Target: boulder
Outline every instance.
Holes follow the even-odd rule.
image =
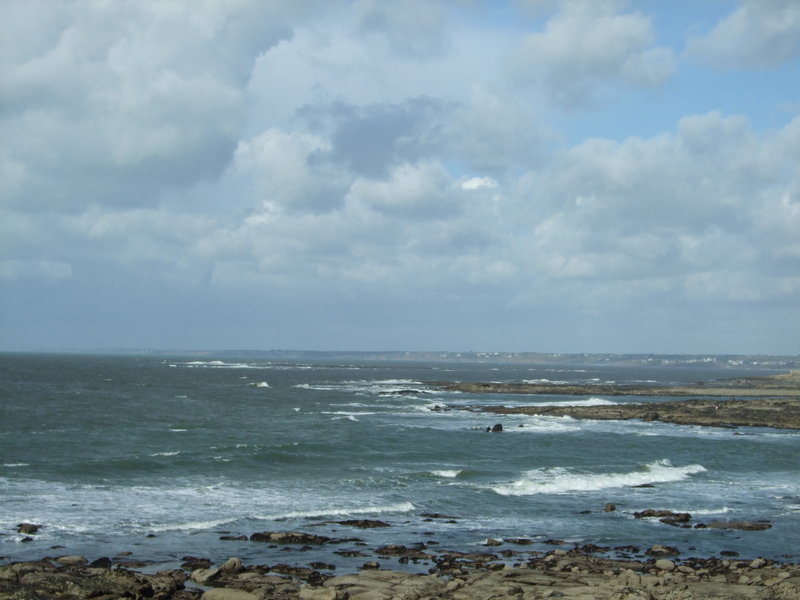
[[[107,557],[101,557],[90,563],[89,566],[93,568],[97,568],[110,569],[112,565],[111,560]]]
[[[219,576],[219,568],[201,568],[194,570],[191,574],[190,579],[196,583],[203,585],[208,583],[214,579]]]
[[[604,512],[612,512],[616,511],[616,507],[612,502],[611,504],[610,502],[605,505]]]
[[[677,548],[663,545],[658,545],[654,545],[645,552],[645,554],[655,556],[672,555],[676,555],[680,553]]]
[[[667,559],[659,559],[655,561],[654,565],[658,570],[663,571],[667,571],[669,572],[675,570],[675,564],[671,561]]]
[[[38,532],[40,526],[30,523],[22,523],[18,525],[18,533],[25,534],[34,534]]]
[[[84,565],[88,563],[88,561],[85,557],[74,555],[68,555],[66,556],[62,556],[55,559],[58,564],[65,566],[73,566]]]
[[[501,432],[503,431],[503,427],[502,424],[498,424],[500,423],[496,424],[491,428],[491,432]]]
[[[221,573],[232,574],[236,574],[244,570],[241,560],[237,557],[233,557],[229,559],[218,568]]]
[[[254,594],[243,590],[231,588],[215,588],[207,591],[201,596],[201,600],[259,600],[259,597]]]

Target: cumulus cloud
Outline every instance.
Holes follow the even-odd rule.
[[[638,12],[620,14],[616,12],[618,2],[565,2],[562,10],[549,19],[543,32],[529,34],[511,58],[512,76],[522,84],[542,84],[548,95],[557,105],[567,109],[586,107],[598,100],[598,95],[608,84],[621,83],[643,88],[660,86],[670,78],[675,68],[673,53],[669,48],[651,48],[655,36],[650,19]]]
[[[213,179],[223,172],[237,144],[246,106],[245,91],[255,57],[293,33],[288,21],[304,4],[206,0],[191,5],[179,2],[82,2],[78,3],[14,2],[4,11],[0,73],[3,111],[0,115],[0,137],[4,139],[2,176],[14,184],[5,189],[4,201],[27,207],[85,205],[91,203],[128,204],[156,196],[161,187]]]
[[[711,31],[706,34],[690,39],[686,47],[687,54],[713,66],[726,69],[759,68],[774,67],[800,55],[800,4],[793,0],[774,0],[767,2],[756,0],[743,0],[738,8],[716,25]]]

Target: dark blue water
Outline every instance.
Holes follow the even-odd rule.
[[[377,363],[347,364],[60,355],[45,356],[0,354],[0,537],[0,555],[16,560],[75,552],[93,558],[131,551],[136,558],[171,563],[188,554],[221,560],[236,555],[248,562],[305,564],[318,559],[331,560],[330,548],[299,553],[252,542],[222,541],[221,536],[292,530],[364,540],[336,546],[369,552],[380,545],[435,540],[442,549],[483,551],[486,538],[528,537],[536,543],[516,550],[548,551],[547,539],[607,546],[667,544],[679,547],[684,556],[710,556],[728,549],[746,557],[800,554],[800,433],[765,429],[718,429],[639,422],[579,421],[559,417],[495,416],[436,408],[449,405],[628,402],[626,398],[492,396],[438,392],[430,381],[692,382],[770,372],[654,367],[569,367],[452,363]],[[633,512],[651,508],[692,513],[692,524],[722,520],[768,519],[774,527],[764,532],[676,528],[651,520],[634,519]],[[330,522],[354,518],[381,519],[392,527],[361,531]],[[41,524],[42,530],[26,543],[14,527],[23,521]],[[336,558],[343,570],[369,560]],[[485,428],[501,420],[504,433],[487,435]],[[429,520],[425,513],[439,513],[457,518]],[[615,513],[602,511],[608,501],[618,506]]]

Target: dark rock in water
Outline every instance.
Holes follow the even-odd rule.
[[[332,539],[324,536],[320,536],[299,532],[261,532],[250,535],[250,541],[285,544],[304,544],[321,545],[333,541]]]
[[[370,561],[362,565],[361,569],[370,570],[375,570],[380,569],[380,564],[376,561]]]
[[[34,534],[38,532],[40,526],[30,523],[22,523],[18,525],[18,533],[25,534]]]
[[[580,552],[585,553],[603,553],[608,552],[612,549],[608,547],[601,547],[590,543],[591,544],[586,544],[580,548],[575,550],[580,550]]]
[[[644,511],[634,513],[634,517],[638,519],[643,518],[660,518],[660,522],[670,525],[676,526],[679,524],[686,523],[691,519],[691,515],[688,513],[676,513],[666,510],[660,510],[648,509]]]
[[[503,431],[503,427],[502,424],[498,424],[500,423],[496,424],[491,428],[491,432],[501,432]]]
[[[34,541],[34,538],[27,536],[20,540],[22,542],[30,542]]]
[[[459,517],[437,513],[422,513],[421,516],[426,517],[433,519],[455,519],[459,518]],[[428,533],[425,534],[428,535]]]
[[[627,552],[634,554],[638,554],[640,552],[640,548],[636,546],[632,545],[626,545],[624,546],[614,547],[615,552],[616,551]]]
[[[337,524],[367,529],[370,528],[377,528],[390,527],[389,524],[378,520],[358,519],[359,520],[354,520],[336,521]]]
[[[369,555],[359,551],[353,550],[339,550],[332,553],[345,557],[366,557]]]
[[[313,562],[308,564],[310,568],[321,570],[335,570],[336,566],[335,565],[322,562]]]
[[[529,545],[533,543],[532,540],[525,538],[507,538],[506,541],[513,544],[520,545]]]
[[[644,483],[646,484],[635,485],[637,486],[631,486],[634,488],[652,488],[656,487],[654,485],[649,483]]]
[[[549,539],[542,542],[542,543],[550,545],[565,545],[567,542],[560,540],[553,539]]]
[[[644,553],[647,555],[656,556],[673,555],[677,555],[681,553],[677,548],[668,546],[660,545],[654,545]]]
[[[725,522],[715,521],[709,524],[709,528],[716,529],[734,529],[748,531],[761,531],[769,529],[773,526],[767,522],[761,521],[754,522],[742,521]]]
[[[498,546],[503,545],[501,541],[495,539],[489,538],[484,545],[485,546]]]
[[[720,555],[724,556],[733,557],[739,556],[739,552],[731,551],[724,550],[720,552]]]
[[[236,536],[228,535],[224,535],[219,538],[219,539],[225,541],[247,541],[248,537],[246,535]]]
[[[147,534],[146,537],[149,538],[153,538],[157,537],[156,535],[151,533],[152,534]]]
[[[181,568],[190,571],[194,571],[198,569],[209,569],[212,563],[210,559],[204,558],[186,557],[182,557],[187,560],[182,564],[181,563]]]
[[[90,563],[88,567],[99,568],[110,569],[112,565],[110,558],[106,557],[101,557]]]
[[[708,528],[708,525],[704,523],[699,523],[694,526],[695,529],[704,529]]]
[[[616,507],[612,502],[611,504],[610,502],[605,505],[604,512],[612,512],[616,511]]]

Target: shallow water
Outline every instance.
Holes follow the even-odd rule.
[[[608,546],[666,544],[679,547],[683,556],[710,556],[727,549],[748,557],[782,558],[800,550],[800,432],[750,428],[716,429],[648,422],[579,421],[564,417],[500,416],[437,407],[555,403],[615,403],[641,400],[623,397],[505,396],[438,392],[429,381],[691,382],[770,372],[654,367],[555,367],[522,365],[379,363],[349,364],[58,355],[0,355],[0,449],[0,555],[16,560],[75,553],[94,558],[130,551],[137,558],[172,564],[185,555],[206,556],[219,561],[235,555],[252,564],[330,562],[332,549],[368,549],[393,542],[408,545],[433,539],[446,549],[483,552],[486,538],[531,538],[535,544],[508,549],[546,551],[548,539]],[[221,536],[297,529],[320,535],[364,540],[298,553],[253,542],[220,541]],[[652,520],[634,519],[633,512],[650,508],[692,513],[692,522],[768,519],[774,527],[764,532],[675,528]],[[363,531],[329,522],[355,518],[381,519],[393,526]],[[15,526],[25,521],[44,525],[32,542],[23,542]],[[341,569],[354,568],[370,558],[336,559]],[[503,423],[503,434],[485,433],[486,426]],[[439,513],[456,519],[431,519],[423,513]],[[617,512],[602,511],[608,501],[617,505]]]

